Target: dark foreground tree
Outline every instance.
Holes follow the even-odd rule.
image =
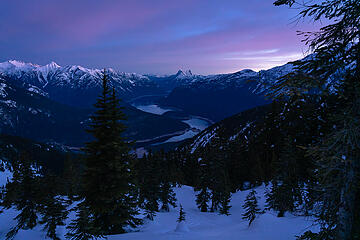
[[[41,193],[41,188],[39,184],[40,180],[39,172],[35,167],[28,154],[22,153],[18,159],[13,164],[13,174],[12,181],[7,183],[2,192],[2,199],[1,206],[6,209],[14,208],[20,213],[13,219],[16,220],[16,224],[6,235],[6,240],[13,239],[20,229],[32,229],[39,223],[38,215],[40,207],[41,198],[40,191]]]
[[[220,202],[219,213],[223,215],[230,215],[230,213],[229,211],[231,207],[230,205],[231,197],[231,193],[227,191],[221,193]]]
[[[183,208],[181,204],[180,207],[179,216],[177,220],[178,223],[186,221],[185,220],[186,213],[185,213]]]
[[[107,74],[104,71],[103,82],[103,90],[95,105],[96,109],[94,114],[91,118],[91,124],[88,132],[93,135],[94,140],[86,144],[84,151],[86,155],[85,162],[85,169],[82,181],[82,187],[81,196],[83,200],[78,210],[78,215],[72,225],[70,239],[87,239],[91,236],[96,237],[101,237],[106,235],[124,233],[127,226],[136,227],[141,221],[134,216],[137,214],[137,206],[134,188],[133,177],[130,166],[133,157],[129,153],[130,150],[129,145],[122,136],[126,126],[122,123],[126,118],[120,106],[114,90],[109,90]]]
[[[158,164],[157,157],[156,159],[150,151],[149,154],[143,156],[143,158],[137,160],[135,167],[137,174],[137,182],[139,193],[139,202],[144,210],[145,210],[147,219],[153,221],[155,216],[159,209],[159,204],[158,204],[160,189],[160,180]]]
[[[316,158],[319,170],[319,181],[320,185],[318,189],[321,194],[319,210],[317,214],[319,220],[322,224],[322,230],[317,236],[322,236],[326,233],[328,239],[338,239],[347,240],[354,239],[359,236],[360,229],[358,215],[359,210],[360,148],[360,43],[360,0],[332,0],[304,1],[298,3],[294,0],[277,0],[274,5],[288,5],[300,9],[300,17],[309,17],[316,21],[324,19],[331,24],[321,28],[318,32],[304,33],[305,41],[309,46],[314,55],[302,61],[295,62],[296,70],[279,81],[276,89],[277,93],[288,95],[295,94],[304,96],[304,100],[309,95],[318,95],[318,101],[325,102],[322,106],[327,113],[325,121],[333,129],[324,133],[318,139],[314,139],[315,145],[309,148],[309,153]],[[307,234],[308,238],[317,234]]]
[[[57,227],[65,225],[65,220],[68,214],[67,208],[67,204],[59,194],[59,179],[54,175],[49,174],[44,167],[40,167],[37,162],[33,160],[30,154],[24,152],[19,154],[19,157],[12,160],[11,167],[13,176],[12,178],[1,191],[1,205],[3,209],[15,208],[19,213],[14,219],[16,224],[7,234],[5,239],[13,239],[20,230],[34,229],[33,228],[41,223],[48,239],[59,240],[57,233]]]
[[[203,186],[199,191],[199,192],[196,196],[196,203],[201,212],[207,212],[208,210],[208,203],[210,199],[210,194],[207,188],[207,186]]]
[[[249,227],[255,219],[257,215],[259,215],[261,212],[259,208],[258,207],[258,203],[255,190],[252,190],[247,196],[244,204],[243,207],[245,211],[245,212],[243,215],[243,219],[249,221]]]
[[[168,157],[164,151],[160,151],[157,155],[158,160],[156,161],[159,161],[159,173],[160,177],[159,198],[161,205],[161,211],[169,212],[170,210],[170,204],[172,207],[176,207],[176,195],[174,191],[172,186],[171,181],[175,180],[174,176],[172,175],[176,175],[177,170],[170,158]]]
[[[42,217],[39,223],[43,225],[43,229],[46,233],[46,235],[49,239],[56,240],[61,240],[58,236],[56,231],[58,226],[64,226],[68,215],[67,207],[68,205],[62,196],[59,195],[59,188],[60,190],[59,182],[56,176],[48,174],[44,178],[43,176],[40,186],[41,186],[42,200],[40,207],[40,212]]]
[[[169,212],[170,210],[169,205],[173,206],[171,207],[176,207],[176,195],[169,182],[166,180],[165,182],[161,183],[160,188],[160,200],[162,204],[161,206],[161,210],[165,212]]]

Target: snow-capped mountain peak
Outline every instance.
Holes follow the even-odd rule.
[[[191,71],[192,70],[188,70],[184,71],[180,69],[176,74],[176,78],[188,78],[194,76]]]
[[[76,100],[69,100],[78,98],[79,101],[86,98],[95,99],[99,90],[102,85],[102,74],[103,70],[87,68],[77,65],[61,66],[54,62],[42,66],[34,64],[12,60],[6,62],[0,63],[0,75],[3,75],[7,80],[21,85],[28,84],[37,87],[41,90],[46,91],[51,98],[62,103],[71,104]],[[109,85],[114,88],[122,98],[137,96],[141,94],[148,94],[158,90],[158,85],[146,76],[130,73],[124,73],[112,69],[106,71],[109,79]],[[75,97],[73,94],[74,90],[84,95],[82,99],[78,93]],[[88,101],[83,100],[83,104],[87,107]],[[69,94],[69,97],[64,97],[64,94]],[[89,90],[91,94],[85,92]]]
[[[41,73],[44,79],[48,79],[47,78],[50,72],[55,71],[57,70],[55,69],[61,68],[61,66],[54,62],[52,62],[48,64],[43,66],[38,67],[36,70]]]
[[[50,68],[58,68],[62,67],[55,62],[53,60],[52,62],[44,66],[46,66]]]
[[[9,60],[0,64],[0,71],[6,75],[12,75],[18,77],[19,77],[25,72],[31,71],[40,66],[30,63],[26,63],[21,61],[13,60]]]
[[[14,60],[10,60],[2,63],[0,63],[0,70],[4,71],[7,70],[13,70],[15,69],[20,70],[24,70],[24,71],[36,68],[40,66],[31,63],[27,63],[20,61]]]
[[[39,65],[34,64],[30,63],[26,63],[22,61],[12,60],[10,60],[6,62],[8,62],[8,63],[17,68],[25,68],[34,67],[38,67]]]

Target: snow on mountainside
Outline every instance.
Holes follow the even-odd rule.
[[[262,94],[257,94],[253,92],[257,85],[259,78],[259,73],[248,69],[237,72],[228,74],[221,74],[205,76],[190,76],[182,81],[187,83],[174,88],[169,95],[162,99],[161,98],[160,104],[165,107],[172,107],[182,109],[186,112],[213,120],[214,121],[218,121],[245,110],[268,103],[268,100],[263,97]]]
[[[210,88],[214,89],[215,88],[224,88],[228,86],[235,86],[233,85],[239,86],[244,83],[245,80],[257,78],[258,73],[249,69],[245,69],[234,73],[225,74],[205,75],[199,75],[193,74],[191,70],[184,71],[180,70],[174,75],[164,76],[160,77],[150,76],[149,77],[160,83],[165,83],[173,86],[174,87],[184,87],[191,88],[195,87]]]
[[[214,88],[221,89],[231,87],[240,87],[242,86],[249,81],[256,81],[259,75],[258,73],[249,69],[246,69],[241,71],[233,73],[227,74],[220,74],[214,75],[204,76],[200,78],[195,78],[193,79],[188,87],[190,88],[194,87],[201,88]]]
[[[116,71],[110,68],[107,71],[109,79],[109,84],[117,90],[121,97],[126,99],[148,93],[154,94],[160,91],[170,91],[177,87],[200,88],[223,89],[227,87],[240,87],[249,81],[257,82],[256,92],[261,93],[265,90],[267,86],[283,75],[288,73],[294,69],[291,63],[268,70],[257,72],[247,69],[238,72],[226,74],[207,75],[199,75],[193,74],[191,70],[184,71],[180,69],[175,75],[163,76],[141,75],[139,74]],[[14,60],[0,63],[0,73],[13,80],[20,82],[24,82],[35,86],[47,92],[51,95],[55,95],[64,89],[91,90],[101,87],[102,70],[96,69],[90,69],[75,65],[62,67],[53,62],[43,66]]]
[[[18,77],[19,77],[25,72],[31,71],[41,66],[30,63],[26,63],[19,61],[13,60],[9,60],[9,61],[1,63],[0,64],[0,72],[7,75],[14,75]]]
[[[224,145],[230,144],[235,141],[248,142],[248,138],[254,133],[253,129],[257,122],[262,120],[262,119],[268,110],[268,106],[261,106],[237,114],[214,124],[209,127],[201,132],[193,138],[184,143],[180,148],[181,149],[193,154],[197,152],[201,152],[205,147],[212,143],[213,140],[217,138],[221,138]]]
[[[83,129],[81,122],[86,122],[91,111],[74,108],[57,103],[47,97],[47,93],[35,86],[23,83],[20,87],[4,78],[0,74],[0,133],[14,135],[43,141],[50,141],[50,140],[62,142],[66,140],[70,141],[81,139],[88,139]]]
[[[112,69],[107,70],[110,87],[114,87],[118,95],[125,103],[142,96],[164,96],[157,101],[161,105],[181,109],[190,114],[197,115],[217,121],[248,109],[268,103],[261,95],[281,76],[290,72],[293,68],[291,63],[268,70],[257,72],[247,69],[238,72],[226,74],[219,74],[206,76],[193,74],[190,70],[185,71],[179,70],[176,74],[163,77],[120,72]],[[34,86],[33,90],[58,102],[64,104],[82,108],[91,108],[101,89],[102,70],[96,69],[90,69],[75,65],[62,67],[54,62],[43,66],[11,60],[0,64],[0,72],[7,80],[19,85],[28,84]]]
[[[102,70],[85,68],[81,66],[68,66],[62,67],[53,62],[44,66],[12,60],[6,62],[0,63],[0,73],[12,80],[21,83],[25,83],[33,85],[49,93],[49,96],[59,94],[60,90],[68,91],[71,89],[75,89],[83,91],[99,89],[101,86]],[[152,81],[146,76],[133,73],[127,73],[116,71],[112,69],[108,69],[107,72],[109,79],[109,85],[115,88],[120,95],[120,96],[125,98],[145,92],[153,92],[158,88],[157,84]]]
[[[92,113],[91,106],[96,100],[102,87],[101,82],[102,74],[101,70],[86,69],[80,66],[73,66],[61,67],[54,62],[44,66],[14,61],[9,61],[0,64],[0,121],[0,132],[30,138],[39,141],[55,141],[74,146],[79,146],[88,140],[89,136],[84,130],[88,120],[88,116]],[[188,126],[178,120],[142,112],[123,101],[124,111],[128,118],[126,136],[133,140],[150,139],[170,133],[185,130]],[[123,98],[128,88],[136,94],[143,94],[142,90],[136,87],[142,79],[148,83],[148,78],[141,75],[117,72],[111,69],[107,69],[111,85],[116,86],[119,96]],[[149,87],[148,91],[152,92],[155,90]],[[156,84],[148,84],[152,86]]]
[[[184,71],[180,69],[175,76],[176,76],[177,79],[190,78],[194,77],[195,76],[197,75],[193,75],[191,70],[188,70]]]
[[[274,84],[277,83],[278,79],[285,75],[290,73],[294,70],[294,66],[291,64],[285,64],[285,65],[272,68],[272,69],[267,70],[263,70],[259,72],[259,76],[257,80],[257,85],[255,89],[253,90],[255,94],[260,94],[267,93]]]

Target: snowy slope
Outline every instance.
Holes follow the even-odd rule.
[[[248,138],[254,133],[253,129],[258,121],[262,121],[262,119],[268,110],[268,106],[264,106],[260,107],[257,107],[237,114],[216,123],[210,126],[198,134],[193,138],[187,142],[183,144],[180,148],[192,154],[198,152],[200,152],[207,146],[211,143],[213,139],[217,138],[221,138],[224,146],[230,144],[235,141],[247,143]]]
[[[201,213],[197,208],[195,204],[195,195],[193,189],[187,186],[175,189],[178,201],[178,205],[182,204],[186,213],[186,226],[190,231],[186,232],[175,231],[177,226],[178,208],[172,208],[169,213],[158,213],[153,222],[148,221],[134,232],[120,235],[109,236],[108,240],[155,240],[176,239],[199,240],[203,239],[210,240],[224,239],[229,240],[284,240],[295,239],[295,235],[301,235],[303,232],[311,229],[316,230],[312,225],[312,220],[300,216],[287,215],[283,218],[277,218],[275,213],[271,212],[267,212],[254,221],[252,225],[248,228],[248,223],[241,218],[243,212],[242,205],[249,191],[238,192],[233,195],[231,203],[232,207],[230,211],[231,216],[224,216],[217,213]],[[0,222],[5,224],[0,224],[0,239],[2,239],[6,233],[14,224],[13,218],[17,213],[13,210],[6,210],[0,217]],[[21,230],[14,240],[37,240],[44,239],[45,234],[41,230],[41,226],[37,226],[34,230]],[[259,199],[260,208],[264,210],[264,198],[265,186],[256,188]],[[58,233],[61,238],[65,240],[64,235],[66,231],[64,227],[60,227]],[[70,213],[70,218],[74,216],[74,213]]]
[[[224,216],[217,213],[201,213],[195,205],[195,195],[191,187],[184,186],[176,190],[178,202],[182,204],[186,213],[186,224],[190,232],[176,232],[175,230],[177,225],[176,220],[178,216],[178,209],[172,209],[170,213],[159,213],[154,222],[150,222],[143,226],[139,232],[109,237],[109,240],[138,240],[142,239],[147,240],[154,240],[177,239],[198,240],[202,239],[211,240],[223,239],[230,240],[237,239],[246,240],[284,240],[295,239],[295,235],[301,235],[313,222],[302,217],[297,217],[289,215],[284,218],[277,218],[275,213],[269,212],[261,216],[249,227],[247,222],[241,218],[243,212],[242,205],[249,191],[239,192],[233,195],[231,205],[234,206],[230,209],[231,216]],[[263,195],[265,190],[264,186],[256,189],[259,196],[262,196],[259,202],[262,209],[264,208],[264,199]]]

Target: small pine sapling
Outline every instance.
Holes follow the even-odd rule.
[[[185,219],[186,213],[185,213],[183,208],[181,204],[180,207],[179,216],[177,221],[178,223],[185,222]]]

